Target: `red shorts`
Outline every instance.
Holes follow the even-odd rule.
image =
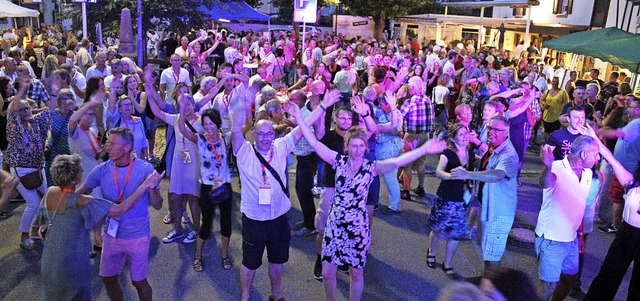
[[[610,189],[608,194],[608,198],[613,202],[616,203],[620,203],[624,204],[625,201],[623,197],[624,193],[624,189],[618,180],[617,177],[613,176],[612,175]]]

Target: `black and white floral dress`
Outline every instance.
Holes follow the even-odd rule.
[[[376,161],[365,160],[360,168],[352,178],[348,176],[347,156],[338,154],[332,167],[336,170],[335,183],[335,193],[332,199],[331,209],[328,218],[323,240],[322,256],[323,260],[339,265],[345,264],[355,268],[363,268],[366,262],[366,255],[371,243],[371,239],[366,204],[370,184],[373,180],[376,166]]]

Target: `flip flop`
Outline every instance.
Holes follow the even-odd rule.
[[[193,267],[194,271],[198,272],[202,272],[203,270],[202,260],[198,258],[195,258],[193,262]]]
[[[223,268],[223,269],[228,270],[232,268],[233,266],[233,264],[230,258],[229,257],[225,257],[221,259],[221,264]]]
[[[429,268],[434,269],[436,268],[436,256],[434,255],[430,255],[430,248],[428,248],[427,251],[427,258],[426,263]]]

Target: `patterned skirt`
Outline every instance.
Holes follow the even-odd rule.
[[[432,230],[440,237],[449,240],[451,239],[458,240],[468,237],[469,229],[467,220],[468,206],[463,202],[447,201],[439,197],[436,199],[430,215],[428,219],[428,224]]]

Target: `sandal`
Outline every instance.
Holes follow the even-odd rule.
[[[430,248],[428,248],[427,251],[427,258],[426,263],[429,268],[434,269],[436,268],[436,256],[434,255],[430,255]]]
[[[168,212],[163,218],[163,223],[166,224],[171,224],[173,222],[173,218],[170,212]]]
[[[198,272],[202,272],[203,270],[202,260],[199,258],[195,258],[193,262],[193,267],[194,271]]]
[[[444,263],[442,264],[442,268],[444,272],[450,279],[454,280],[458,280],[460,277],[457,273],[453,267],[446,267]]]
[[[230,258],[229,257],[225,257],[221,259],[221,264],[223,268],[223,269],[228,270],[232,268],[233,266],[233,264]]]
[[[11,216],[7,211],[4,211],[0,213],[0,220],[2,220],[6,219]]]

